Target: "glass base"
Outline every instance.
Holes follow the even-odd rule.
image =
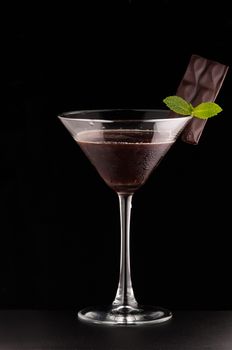
[[[82,310],[78,312],[78,318],[83,321],[91,323],[99,324],[112,325],[144,325],[160,323],[170,320],[172,317],[172,313],[168,310],[162,308],[158,308],[151,306],[144,306],[142,305],[135,308],[129,306],[109,307],[89,307]]]

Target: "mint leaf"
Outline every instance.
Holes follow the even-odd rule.
[[[178,114],[185,115],[189,115],[202,119],[207,119],[216,115],[222,111],[222,108],[217,104],[213,102],[205,102],[201,103],[195,107],[194,107],[188,102],[182,98],[178,96],[167,96],[163,101],[169,109],[173,111]]]
[[[178,96],[167,96],[163,101],[166,105],[167,107],[173,111],[178,114],[185,115],[191,115],[193,110],[193,106],[182,98]]]
[[[222,111],[222,108],[217,104],[213,102],[204,102],[193,108],[192,115],[193,116],[202,119],[207,119],[216,115]]]

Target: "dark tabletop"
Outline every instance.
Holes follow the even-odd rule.
[[[109,327],[94,325],[88,325],[77,321],[75,312],[71,311],[46,311],[24,310],[0,310],[0,350],[18,350],[23,349],[38,350],[47,349],[86,350],[96,350],[100,349],[115,350],[141,350],[193,350],[197,349],[202,350],[232,350],[232,311],[181,311],[175,312],[173,319],[166,324],[141,327]]]

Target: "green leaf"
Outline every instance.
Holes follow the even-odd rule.
[[[191,115],[193,110],[193,106],[182,98],[178,96],[167,96],[163,101],[166,105],[167,107],[173,111],[178,114],[185,115]]]
[[[188,102],[182,98],[178,96],[167,96],[163,101],[169,109],[173,111],[178,114],[185,115],[189,115],[202,119],[207,119],[216,115],[222,111],[222,108],[217,104],[213,102],[205,102],[201,103],[195,107],[194,107]]]
[[[193,108],[192,115],[195,117],[202,119],[207,119],[216,115],[222,111],[222,108],[217,104],[213,102],[204,102]]]

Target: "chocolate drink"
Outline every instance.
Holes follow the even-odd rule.
[[[106,130],[104,131],[97,130],[93,131],[82,132],[77,135],[76,141],[107,184],[118,193],[131,193],[138,189],[145,182],[149,175],[166,153],[174,141],[170,139],[167,143],[167,134],[146,130]]]

